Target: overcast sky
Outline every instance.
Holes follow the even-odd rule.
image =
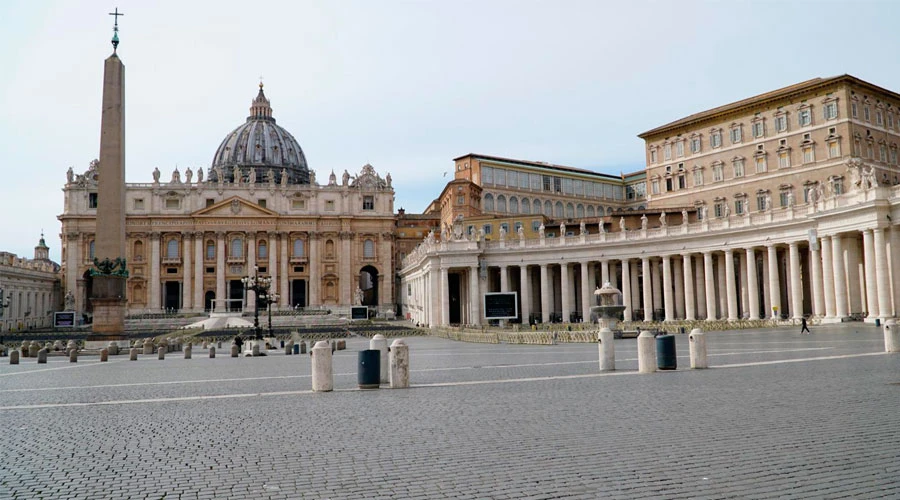
[[[635,135],[689,114],[819,76],[847,73],[900,92],[900,70],[893,55],[900,44],[897,2],[579,1],[208,1],[4,1],[0,5],[0,157],[4,163],[0,180],[0,249],[30,258],[43,228],[54,261],[60,261],[59,222],[67,167],[81,174],[98,155],[103,61],[111,52],[112,9],[121,10],[119,54],[126,67],[126,181],[150,183],[155,166],[168,178],[173,169],[208,167],[220,140],[244,121],[261,75],[277,121],[297,138],[318,178],[371,163],[382,176],[390,171],[396,192],[395,208],[420,213],[452,176],[452,158],[471,152],[554,163],[615,174],[643,169],[643,143]]]

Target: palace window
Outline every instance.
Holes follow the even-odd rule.
[[[840,148],[840,142],[836,140],[832,141],[829,141],[828,144],[829,158],[836,158],[841,155]]]
[[[305,256],[304,240],[299,239],[294,239],[292,247],[292,256],[301,258]]]
[[[788,131],[788,121],[786,112],[781,114],[776,115],[774,120],[776,132],[780,133]]]
[[[838,109],[836,101],[829,101],[824,105],[823,110],[824,120],[830,120],[838,118]]]
[[[370,195],[367,195],[363,197],[363,204],[362,209],[368,211],[374,210],[374,196]]]
[[[832,189],[835,195],[840,195],[844,193],[843,177],[832,177],[831,181]]]
[[[89,243],[89,260],[93,261],[95,257],[95,242],[96,241],[92,240]]]
[[[138,198],[140,199],[134,199],[134,210],[144,210],[145,206],[144,199],[142,198]]]
[[[879,158],[881,162],[886,162],[888,161],[887,154],[887,146],[884,144],[880,144],[879,147]]]
[[[714,207],[714,214],[716,218],[721,218],[725,216],[725,206],[726,200],[720,200],[715,202]]]
[[[208,240],[206,243],[206,259],[211,261],[216,259],[216,251],[215,242],[212,240]]]
[[[660,193],[660,184],[659,179],[653,179],[651,182],[651,193],[655,195]]]
[[[530,189],[536,191],[540,191],[542,184],[542,176],[538,174],[529,174],[530,184]]]
[[[489,185],[494,183],[494,174],[493,176],[494,169],[491,167],[484,166],[486,167],[482,167],[482,180],[484,185]]]
[[[576,217],[578,218],[582,218],[585,216],[585,212],[584,207],[581,203],[576,206]]]
[[[657,162],[658,160],[658,154],[656,149],[651,147],[650,152],[650,163],[652,164]]]
[[[702,170],[696,168],[693,172],[693,178],[694,186],[699,186],[703,185],[703,174]]]
[[[483,227],[483,231],[485,235],[488,235],[492,234],[492,225],[490,224],[484,224]]]
[[[518,172],[511,170],[507,172],[507,184],[509,187],[516,188],[518,185]]]
[[[179,255],[178,254],[178,241],[174,239],[170,239],[167,243],[166,252],[166,259],[177,259]]]
[[[713,176],[713,182],[720,182],[724,180],[724,168],[723,164],[719,163],[712,166]]]
[[[553,182],[552,176],[542,175],[542,181],[543,191],[550,192],[552,192]]]
[[[761,120],[758,120],[752,123],[752,133],[755,138],[760,138],[764,137],[765,133],[765,122]]]
[[[509,202],[508,204],[509,208],[509,212],[515,214],[519,213],[519,203],[517,197],[513,196],[509,198]]]
[[[790,153],[787,151],[778,153],[779,168],[790,168]]]
[[[851,103],[851,114],[853,118],[858,118],[858,103],[854,101],[854,102]]]
[[[763,173],[767,172],[767,165],[765,156],[759,156],[755,158],[756,173]]]
[[[744,176],[744,162],[743,158],[737,158],[733,160],[733,169],[735,178],[739,178]]]
[[[538,232],[541,224],[541,221],[539,220],[533,220],[532,223],[532,231],[534,232]]]
[[[768,193],[766,192],[758,192],[756,197],[757,207],[757,211],[764,211],[767,207],[767,203]]]
[[[802,127],[811,125],[811,112],[808,107],[798,110],[798,125]]]
[[[595,215],[595,211],[594,206],[590,205],[589,204],[586,208],[586,216],[589,217],[594,217]]]
[[[234,238],[231,242],[231,252],[230,256],[233,258],[243,258],[243,243],[242,239],[238,238]]]
[[[264,259],[268,258],[267,249],[267,242],[265,241],[261,241],[258,243],[257,250],[257,254],[260,259]]]
[[[691,140],[691,152],[695,154],[701,152],[702,143],[701,139],[698,135],[697,137],[693,137]]]
[[[889,112],[887,115],[887,124],[888,128],[893,129],[894,127],[894,121],[893,114]]]
[[[494,178],[494,184],[498,186],[506,186],[506,169],[495,169]]]
[[[790,200],[789,202],[790,196],[790,190],[782,190],[780,193],[779,197],[780,201],[780,206],[783,207],[788,207],[790,204]]]
[[[567,203],[566,208],[566,217],[569,218],[573,218],[575,217],[574,206],[572,203]]]
[[[870,109],[868,105],[865,105],[863,108],[864,120],[868,122],[869,120],[870,122]]]
[[[554,207],[555,209],[555,213],[556,217],[561,218],[565,216],[564,207],[562,203],[562,202],[557,201]]]
[[[494,198],[492,194],[489,193],[484,196],[483,201],[484,210],[490,212],[494,211]]]
[[[742,198],[741,199],[737,199],[734,201],[735,213],[737,215],[742,215],[746,212],[745,211],[746,200]]]
[[[523,198],[521,202],[521,213],[526,214],[530,214],[531,212],[531,208],[529,200],[527,198]]]
[[[665,143],[663,148],[664,150],[664,160],[666,161],[671,160],[672,156],[672,154],[671,143]]]
[[[719,148],[721,145],[721,130],[713,130],[710,134],[710,144],[711,148]]]
[[[897,149],[895,145],[894,144],[891,148],[890,153],[890,158],[891,158],[890,162],[895,165],[899,164],[898,163],[898,154]]]
[[[883,118],[883,112],[880,110],[876,110],[876,124],[879,126],[883,126],[884,121]]]
[[[98,205],[98,193],[89,193],[88,198],[88,208],[91,209],[96,209]]]
[[[733,125],[730,131],[730,135],[731,143],[736,144],[742,142],[742,130],[741,125]]]
[[[363,243],[363,258],[371,259],[375,257],[375,245],[373,239],[366,239]]]
[[[501,222],[499,227],[501,231],[507,234],[509,234],[509,224],[505,222],[502,223]]]
[[[551,201],[548,200],[544,202],[544,215],[548,217],[552,217],[553,213],[553,206]]]
[[[502,213],[506,213],[507,211],[506,197],[503,195],[498,195],[496,199],[496,211]]]
[[[295,210],[305,210],[306,208],[306,200],[304,199],[292,199],[291,202],[291,208]]]
[[[684,140],[680,140],[676,142],[676,156],[679,157],[683,157],[684,155]]]

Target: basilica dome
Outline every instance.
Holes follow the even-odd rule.
[[[286,174],[288,184],[309,184],[309,173],[307,163],[303,152],[298,142],[287,130],[276,124],[269,101],[264,94],[261,82],[258,94],[251,104],[250,113],[245,122],[228,134],[217,149],[208,175],[209,181],[219,181],[219,175],[227,182],[235,182],[235,174],[239,173],[242,182],[246,182],[251,178],[260,183],[268,182],[270,171],[276,183],[282,183],[282,174]]]

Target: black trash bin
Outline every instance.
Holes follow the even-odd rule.
[[[657,356],[658,370],[675,370],[677,367],[675,344],[675,339],[674,335],[661,335],[656,338]]]
[[[380,385],[380,350],[375,349],[359,350],[358,357],[358,387],[361,389],[378,389]]]
[[[876,318],[875,321],[875,325],[876,327],[880,327],[881,326],[881,322],[880,318]]]

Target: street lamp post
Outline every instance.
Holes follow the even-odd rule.
[[[271,338],[273,336],[271,306],[277,303],[280,297],[280,295],[276,293],[267,296],[266,304],[268,311],[268,334]]]
[[[262,330],[259,324],[259,309],[260,301],[264,301],[264,308],[268,299],[269,290],[271,285],[271,277],[262,277],[258,275],[258,267],[254,267],[254,274],[251,276],[244,276],[241,280],[246,291],[251,291],[255,292],[256,296],[254,311],[254,330],[256,340],[262,340]]]

